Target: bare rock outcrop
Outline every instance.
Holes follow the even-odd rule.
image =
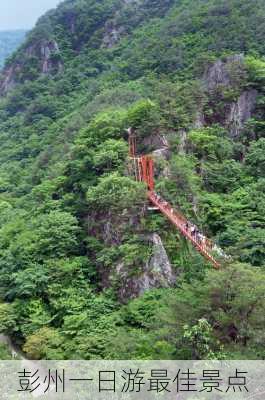
[[[115,22],[115,20],[111,20],[113,21],[108,21],[105,26],[105,30],[102,43],[102,47],[111,48],[115,46],[119,41],[121,37],[124,33],[125,31],[123,27],[122,26],[118,26]]]
[[[180,154],[186,154],[187,152],[187,131],[185,129],[181,129],[179,132],[179,144],[178,149]]]
[[[240,133],[244,127],[244,125],[251,117],[256,105],[256,101],[258,92],[253,89],[249,90],[243,92],[240,96],[236,102],[232,103],[230,110],[227,116],[226,123],[232,137],[237,137]]]
[[[63,66],[62,62],[60,59],[60,50],[58,44],[55,40],[48,40],[44,39],[28,47],[25,51],[26,57],[36,57],[39,61],[40,68],[40,72],[47,74],[54,72],[58,72],[62,70]]]
[[[104,48],[109,48],[109,49],[115,46],[126,33],[126,31],[125,27],[121,25],[120,18],[121,10],[117,10],[113,18],[109,20],[105,23],[102,43],[101,47]],[[125,9],[126,9],[131,6],[131,5],[136,4],[140,1],[137,0],[123,0],[123,5]]]
[[[170,171],[168,163],[168,161],[170,157],[170,151],[169,147],[163,147],[152,152],[152,156],[155,162],[156,167],[155,171],[155,175],[158,177],[163,177],[168,178],[170,175]]]
[[[25,65],[30,62],[32,58],[36,58],[38,62],[38,67],[39,73],[46,74],[52,74],[60,72],[63,68],[63,64],[61,60],[60,54],[60,50],[58,44],[55,40],[49,40],[43,39],[25,48],[23,52],[15,58],[13,62],[5,67],[1,75],[0,80],[0,95],[4,95],[14,88],[19,81],[18,77],[21,71],[22,72]]]
[[[125,301],[129,299],[138,297],[148,290],[155,288],[166,288],[173,287],[176,281],[176,275],[173,270],[160,236],[156,234],[152,234],[148,239],[152,245],[152,253],[149,259],[146,263],[141,273],[136,276],[129,275],[122,263],[118,265],[116,272],[120,277],[121,286],[120,284],[119,296],[122,301]]]
[[[14,88],[16,84],[16,75],[19,73],[20,69],[19,65],[12,64],[14,65],[11,65],[5,69],[0,77],[0,94],[4,95]]]
[[[48,74],[55,70],[56,72],[60,72],[62,70],[63,66],[62,62],[61,61],[58,56],[59,56],[60,52],[58,44],[55,40],[50,40],[52,41],[44,41],[40,46],[40,51],[41,67],[42,73],[47,74]]]
[[[230,136],[233,138],[238,136],[242,131],[246,123],[252,116],[256,106],[257,95],[257,91],[253,89],[244,89],[244,81],[246,77],[246,70],[244,62],[244,56],[241,54],[230,56],[223,60],[218,60],[207,68],[203,77],[203,83],[206,92],[209,96],[212,103],[216,102],[215,95],[219,91],[218,97],[222,91],[222,89],[234,89],[236,93],[239,92],[238,98],[233,101],[231,100],[224,101],[225,105],[221,112],[215,114],[212,122],[216,122],[220,123],[229,130]],[[201,128],[208,124],[201,109],[197,114],[194,123],[194,128]]]
[[[141,139],[141,143],[143,147],[148,149],[149,150],[155,151],[157,150],[169,148],[169,144],[167,139],[165,136],[165,135],[159,133],[155,133],[153,134],[149,134],[151,135],[144,137],[146,138]]]
[[[202,110],[198,110],[196,114],[194,124],[194,128],[199,129],[203,127],[204,125],[205,127],[205,118],[203,113]]]
[[[169,149],[168,147],[164,147],[159,149],[158,149],[154,151],[153,152],[152,154],[155,160],[157,160],[168,159],[169,155]]]
[[[215,89],[219,86],[234,86],[234,78],[240,74],[244,69],[244,56],[241,54],[237,55],[233,55],[228,57],[224,60],[218,60],[207,68],[205,72],[203,77],[203,81],[208,91],[211,91]]]

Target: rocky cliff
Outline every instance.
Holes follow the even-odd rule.
[[[228,129],[232,138],[238,137],[242,132],[248,121],[252,117],[256,107],[257,91],[251,87],[249,90],[245,84],[246,80],[246,67],[243,54],[239,54],[220,59],[209,65],[207,67],[202,78],[202,82],[209,100],[212,105],[222,102],[222,107],[214,111],[210,118],[199,108],[194,121],[194,128],[201,128],[210,122],[212,123],[216,122],[221,123],[224,127]]]
[[[143,295],[145,292],[155,288],[165,288],[174,287],[176,284],[176,273],[174,272],[163,244],[160,236],[156,234],[153,234],[144,240],[149,242],[150,250],[150,254],[143,267],[139,268],[136,274],[126,268],[122,262],[116,267],[115,275],[117,275],[119,290],[119,297],[123,302]]]
[[[47,40],[43,39],[31,45],[27,46],[23,49],[23,55],[20,61],[19,57],[10,63],[4,68],[0,77],[0,94],[5,95],[19,83],[20,79],[23,74],[27,75],[27,70],[31,65],[35,66],[37,73],[46,74],[55,74],[63,71],[63,65],[61,58],[60,50],[58,44],[55,40]]]

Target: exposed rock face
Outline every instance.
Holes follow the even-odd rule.
[[[58,45],[55,40],[42,40],[32,45],[27,47],[24,51],[24,56],[22,61],[18,58],[10,65],[5,68],[0,78],[0,95],[4,95],[14,88],[17,83],[17,77],[21,71],[23,71],[24,64],[30,61],[31,57],[36,57],[39,62],[39,71],[44,74],[48,74],[60,72],[63,68],[62,62],[60,58],[60,50]]]
[[[113,47],[117,44],[121,37],[124,32],[124,28],[116,25],[115,21],[108,21],[105,26],[105,31],[103,39],[102,47],[112,48]]]
[[[2,94],[4,95],[14,88],[14,87],[16,84],[16,80],[15,78],[20,69],[18,65],[12,65],[5,69],[5,70],[0,78],[0,94]]]
[[[243,92],[237,101],[231,105],[230,111],[227,117],[226,124],[230,130],[231,136],[236,137],[239,135],[243,128],[245,123],[251,118],[252,113],[255,108],[257,96],[257,91],[253,89]]]
[[[167,148],[168,149],[169,148],[169,144],[167,139],[164,135],[158,134],[152,134],[146,137],[142,140],[142,144],[143,146],[153,150],[154,151]]]
[[[103,38],[102,45],[101,47],[110,48],[114,47],[119,41],[120,40],[122,36],[126,34],[126,30],[121,24],[119,21],[120,17],[121,10],[118,10],[112,19],[107,21],[104,28],[104,34]],[[123,0],[123,5],[125,9],[128,9],[131,5],[136,4],[140,1],[136,0]]]
[[[201,110],[196,113],[196,116],[194,124],[194,128],[198,129],[202,128],[205,124],[205,120],[202,110]]]
[[[152,153],[155,159],[168,159],[169,155],[169,149],[168,147],[164,147],[156,150]]]
[[[242,91],[241,85],[246,73],[244,63],[244,55],[234,55],[222,60],[217,60],[215,63],[208,67],[203,76],[203,82],[206,90],[215,103],[214,93],[219,89],[226,88],[241,90],[241,93],[236,101],[227,101],[223,110],[215,115],[216,122],[220,123],[224,126],[228,128],[231,137],[237,137],[243,129],[245,124],[251,117],[255,109],[257,96],[257,90],[248,90]],[[198,111],[194,125],[195,128],[200,128],[206,125],[205,117],[201,111]]]
[[[103,240],[104,244],[108,246],[113,246],[122,244],[123,238],[128,229],[133,227],[135,230],[140,224],[140,220],[144,215],[146,211],[146,203],[146,197],[140,205],[134,209],[130,208],[129,209],[125,209],[117,214],[112,211],[106,212],[106,211],[102,214],[96,213],[88,217],[87,220],[88,228],[90,225],[90,219],[92,216],[92,220],[97,221],[97,226],[92,231],[88,230],[88,233],[93,236],[100,238],[100,240]]]
[[[204,81],[206,82],[207,89],[210,90],[214,89],[216,86],[221,84],[227,86],[229,85],[229,76],[226,70],[225,65],[221,60],[219,60],[213,64],[206,73],[204,77]]]
[[[167,160],[168,161],[170,157],[170,147],[167,138],[163,135],[155,135],[149,137],[144,140],[144,144],[149,148],[156,148],[152,153],[153,158],[155,162],[156,168],[155,172],[156,176],[158,176],[169,177],[170,173],[170,172]]]
[[[25,50],[26,56],[30,57],[34,56],[38,58],[40,63],[40,69],[42,73],[47,74],[53,72],[57,72],[61,71],[63,67],[62,63],[59,58],[60,50],[58,44],[55,40],[43,40],[29,47]]]
[[[155,175],[160,177],[162,176],[166,178],[170,177],[170,169],[167,161],[169,160],[170,156],[170,151],[168,147],[166,147],[159,149],[155,150],[152,154],[156,166]]]
[[[42,43],[41,42],[40,49],[41,65],[42,73],[47,74],[53,71],[54,69],[57,72],[61,71],[63,67],[62,62],[53,58],[53,55],[57,54],[58,56],[59,52],[60,54],[59,47],[56,41],[52,40],[50,42],[46,41]]]
[[[122,264],[117,265],[116,273],[121,277],[121,287],[119,293],[120,299],[124,301],[129,299],[138,297],[144,293],[144,292],[153,288],[168,288],[174,286],[176,280],[176,276],[174,273],[161,239],[159,235],[153,234],[148,238],[152,244],[152,254],[150,258],[146,263],[141,274],[137,276],[128,276],[128,272],[124,268]]]
[[[234,55],[229,57],[224,61],[218,60],[208,68],[205,72],[203,79],[204,82],[208,91],[211,91],[215,89],[220,85],[225,86],[233,86],[233,72],[236,73],[244,69],[244,56],[240,54],[241,55]]]
[[[179,153],[182,154],[186,154],[187,146],[187,131],[183,129],[182,130],[181,129],[179,133],[180,139],[180,140],[178,148],[179,148]]]

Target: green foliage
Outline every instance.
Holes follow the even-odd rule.
[[[119,139],[124,130],[126,126],[126,112],[123,110],[111,110],[109,111],[100,113],[91,121],[86,130],[82,131],[80,137],[80,141],[87,137],[94,146],[97,143],[101,143],[109,139]]]
[[[64,2],[41,18],[22,46],[6,61],[12,90],[0,99],[0,313],[0,329],[22,345],[29,358],[134,359],[237,358],[263,358],[265,234],[264,153],[265,82],[264,67],[264,1],[223,0],[187,1],[167,0],[128,2],[116,0],[74,0]],[[234,264],[217,272],[210,271],[204,261],[160,214],[147,211],[146,186],[133,180],[127,145],[129,127],[133,128],[137,139],[137,152],[146,154],[159,149],[155,157],[156,191],[184,213],[237,260],[248,264]],[[178,278],[176,288],[151,290],[124,305],[119,296],[127,277],[136,280],[146,269],[152,249],[147,239],[154,231],[160,235]],[[238,136],[232,138],[227,116],[243,91],[255,89],[256,107]],[[247,55],[240,61],[235,60],[227,70],[229,84],[219,84],[209,91],[204,77],[214,61],[241,53]],[[48,73],[43,74],[43,45],[56,42],[59,50],[51,50]],[[0,79],[1,86],[7,76],[5,70]]]
[[[173,155],[170,161],[170,175],[169,179],[167,178],[161,179],[157,185],[157,190],[163,194],[163,196],[167,198],[173,206],[183,209],[184,212],[188,213],[192,213],[192,205],[193,201],[196,197],[201,185],[201,181],[200,177],[196,173],[196,160],[193,156]]]
[[[193,348],[194,354],[194,359],[225,359],[225,354],[221,353],[220,349],[213,349],[216,347],[218,348],[218,342],[214,339],[213,330],[212,326],[208,322],[206,319],[199,319],[198,324],[191,327],[187,326],[184,327],[184,339],[188,341],[189,345]]]
[[[126,142],[122,140],[109,139],[104,142],[98,146],[95,152],[93,159],[93,163],[96,168],[100,171],[105,172],[110,171],[114,169],[118,169],[118,167],[121,171],[124,167],[124,163],[128,153],[128,146]]]
[[[252,143],[249,149],[249,151],[246,157],[246,163],[247,169],[249,173],[257,178],[264,178],[265,176],[265,138],[262,138],[257,141]]]
[[[12,279],[13,277],[14,286],[11,291],[13,296],[23,298],[30,297],[36,297],[45,291],[45,288],[48,282],[47,270],[41,266],[37,264],[33,264],[28,266],[28,267],[13,274]]]
[[[159,108],[153,103],[148,99],[146,100],[142,100],[137,103],[131,108],[129,109],[128,114],[128,125],[133,128],[137,130],[137,134],[138,138],[142,138],[149,135],[153,131],[159,128],[160,124],[160,117]]]
[[[145,189],[143,184],[139,184],[128,177],[120,176],[117,172],[112,174],[101,177],[99,183],[96,187],[92,187],[87,193],[87,197],[88,205],[94,209],[104,210],[106,211],[110,210],[113,211],[118,210],[129,209],[141,206],[145,197]]]
[[[258,59],[252,56],[253,57],[249,56],[247,57],[246,58],[246,65],[248,69],[250,81],[255,85],[260,84],[258,85],[263,84],[263,88],[264,87],[265,79],[265,61],[262,59]]]
[[[12,358],[11,354],[7,345],[3,343],[1,343],[0,346],[0,359],[3,360],[11,360]]]
[[[182,283],[179,288],[170,290],[154,290],[147,293],[139,299],[135,299],[122,309],[120,315],[123,322],[119,321],[115,337],[111,334],[105,342],[103,356],[119,359],[123,359],[130,354],[130,358],[139,359],[154,359],[159,358],[163,355],[164,359],[176,358],[181,359],[189,358],[208,359],[216,358],[223,359],[229,357],[240,348],[243,354],[248,351],[252,356],[257,357],[257,352],[262,341],[262,334],[264,298],[261,294],[264,289],[264,271],[256,270],[246,265],[234,265],[220,272],[208,272],[205,281],[199,285],[197,281],[190,284]],[[107,341],[111,339],[111,347]],[[150,341],[155,344],[150,347]]]
[[[16,314],[14,308],[11,304],[6,303],[2,303],[1,305],[0,303],[0,332],[3,333],[9,332],[15,329],[16,325]]]
[[[232,141],[225,137],[221,137],[225,134],[224,133],[222,128],[217,126],[198,130],[191,131],[189,134],[189,140],[191,143],[193,153],[200,159],[204,160],[208,159],[212,161],[216,159],[216,160],[220,161],[226,158],[230,158],[233,152]]]
[[[69,252],[74,252],[76,247],[78,243],[77,239],[78,227],[77,220],[71,214],[64,212],[53,211],[47,215],[42,216],[36,221],[35,225],[38,232],[36,235],[36,254],[42,256],[49,255],[49,257],[63,257]]]
[[[243,177],[244,179],[242,164],[232,159],[228,160],[221,162],[204,163],[202,172],[203,174],[203,179],[205,184],[208,189],[214,192],[218,192],[225,193],[238,189],[244,181]]]
[[[63,340],[59,333],[54,329],[46,328],[42,328],[29,337],[23,348],[24,351],[30,359],[49,359],[58,360],[63,358],[63,350],[62,348]]]

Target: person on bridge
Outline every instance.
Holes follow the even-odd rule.
[[[203,242],[204,235],[200,232],[198,232],[197,236],[197,240],[199,243],[200,244],[204,243]]]

